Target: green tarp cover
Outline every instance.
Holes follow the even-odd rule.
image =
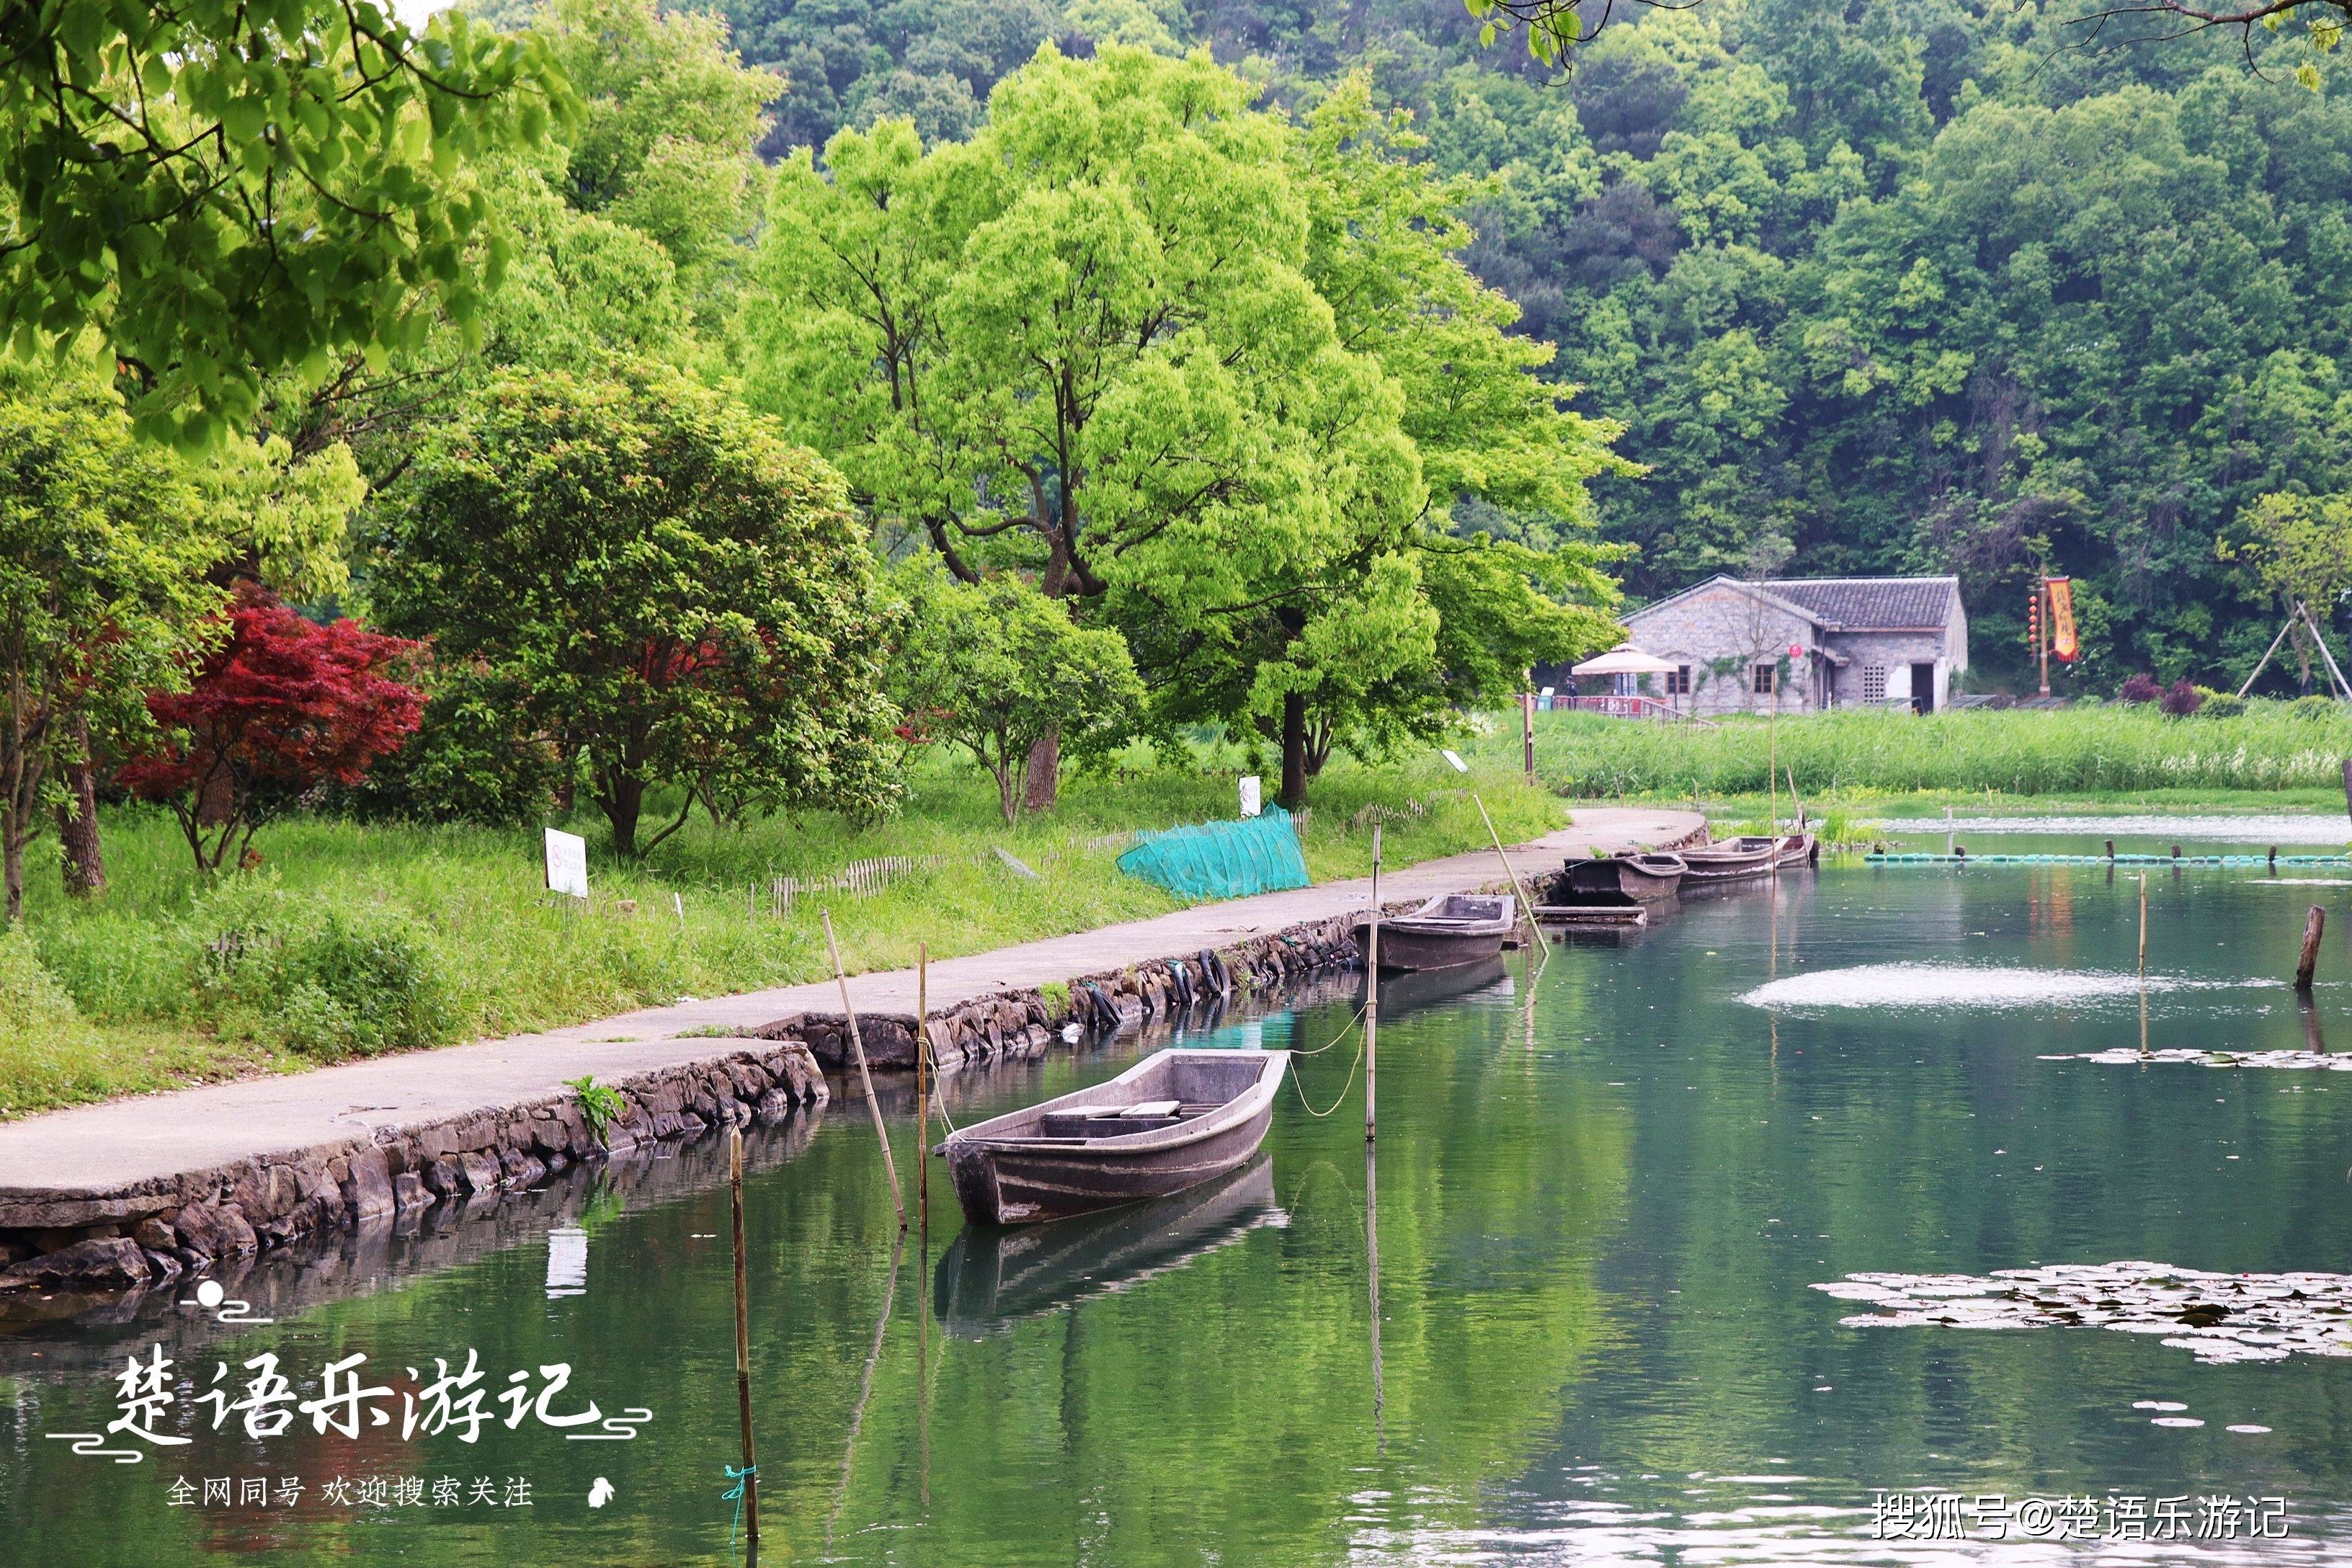
[[[1184,898],[1199,900],[1225,899],[1311,885],[1292,819],[1286,810],[1269,806],[1259,817],[1199,825],[1139,834],[1137,845],[1118,858],[1120,870],[1152,881]]]

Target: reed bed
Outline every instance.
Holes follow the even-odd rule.
[[[1862,710],[1781,719],[1769,735],[1764,719],[1730,719],[1710,727],[1560,712],[1537,715],[1537,771],[1546,784],[1575,798],[1761,795],[1768,789],[1768,754],[1794,774],[1808,798],[1944,790],[2037,795],[2186,790],[2270,792],[2337,786],[2345,759],[2352,756],[2352,707],[2337,706],[2320,715],[2283,703],[2257,702],[2235,718],[2167,718],[2150,705],[2113,705],[2046,710],[1961,710],[1923,717],[1902,711]],[[1515,724],[1480,742],[1489,763],[1518,752]]]

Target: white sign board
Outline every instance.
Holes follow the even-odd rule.
[[[1260,816],[1262,809],[1262,786],[1259,775],[1244,775],[1238,780],[1239,816],[1244,818],[1253,818]]]
[[[1468,770],[1466,763],[1461,756],[1451,749],[1443,749],[1441,753],[1446,762],[1458,773],[1466,773]]]
[[[585,900],[589,895],[584,837],[549,827],[544,831],[546,885],[550,890]]]

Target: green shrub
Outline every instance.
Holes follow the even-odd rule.
[[[416,922],[391,910],[337,908],[307,902],[262,879],[240,877],[201,899],[187,921],[194,949],[191,958],[200,1012],[222,1032],[324,1059],[446,1043],[457,1032],[457,1012],[444,965]]]
[[[2246,712],[2248,705],[2245,700],[2231,692],[2208,691],[2199,710],[2201,715],[2209,719],[2233,719],[2242,716]]]
[[[83,1084],[84,1061],[93,1035],[67,990],[45,966],[29,934],[21,924],[0,931],[0,1115],[7,1115],[24,1105],[82,1098],[93,1090]]]
[[[2298,720],[2316,722],[2338,717],[2343,711],[2341,704],[2334,698],[2315,693],[2295,699],[2286,706],[2286,712]]]

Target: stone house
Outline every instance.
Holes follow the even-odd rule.
[[[1625,616],[1632,645],[1678,668],[1667,675],[1643,678],[1643,689],[1696,715],[1768,710],[1814,711],[1832,707],[1900,705],[1928,713],[1948,702],[1954,677],[1968,667],[1967,626],[1957,577],[1804,579],[1750,583],[1719,575]]]

